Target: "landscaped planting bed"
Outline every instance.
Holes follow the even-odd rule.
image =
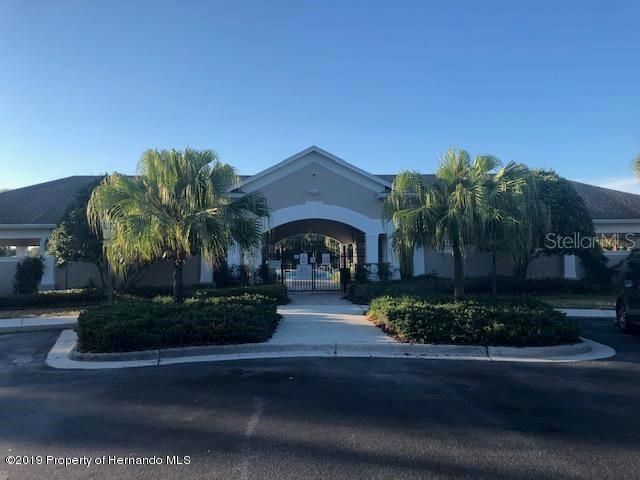
[[[575,343],[579,341],[580,331],[579,323],[542,302],[525,298],[518,299],[508,298],[483,299],[471,298],[456,302],[449,297],[382,296],[371,301],[368,317],[377,325],[403,342],[422,343],[507,346],[542,346]]]
[[[225,288],[204,288],[196,290],[193,294],[193,297],[199,299],[213,297],[222,297],[237,296],[247,294],[256,294],[268,297],[273,299],[280,305],[285,304],[289,302],[288,294],[286,285],[278,284],[267,284],[265,285],[229,287]]]
[[[104,305],[88,308],[80,314],[77,327],[78,339],[78,350],[84,352],[119,352],[201,345],[249,343],[264,342],[270,338],[278,324],[277,304],[272,298],[256,294],[227,297],[213,297],[202,300],[190,299],[183,304],[177,304],[142,301]]]
[[[434,275],[427,275],[412,279],[381,282],[353,283],[349,289],[349,297],[352,302],[359,304],[367,304],[375,298],[384,295],[400,296],[398,295],[427,296],[442,294],[451,294],[453,290],[453,280],[446,278],[438,277]],[[511,277],[497,276],[497,290],[500,295],[516,294],[521,295],[565,295],[603,294],[616,293],[615,286],[594,284],[584,280],[571,280],[559,278],[539,279],[525,279],[517,277]],[[474,295],[491,293],[492,283],[490,277],[475,277],[465,279],[465,292]]]
[[[0,297],[0,308],[8,308],[12,309],[37,307],[68,306],[84,305],[101,302],[106,300],[106,295],[103,290],[95,289],[70,289],[66,290],[46,291],[35,294],[4,296]]]
[[[190,286],[185,288],[185,294],[189,297],[202,298],[224,296],[236,296],[246,294],[257,294],[270,297],[276,300],[278,304],[284,304],[288,303],[287,289],[286,285],[278,284],[267,284],[265,285],[243,286],[218,288],[211,286]],[[130,296],[142,298],[153,298],[159,296],[171,296],[173,291],[171,286],[154,287],[150,286],[141,286],[128,289],[125,293]]]
[[[93,288],[71,289],[40,292],[36,294],[0,296],[0,310],[13,310],[46,307],[59,307],[80,308],[90,305],[104,303],[108,299],[105,290]],[[226,288],[202,287],[187,287],[187,295],[199,299],[205,299],[215,297],[225,297],[249,294],[257,294],[271,298],[279,304],[285,304],[289,302],[286,286],[277,284]],[[125,302],[148,299],[159,296],[170,297],[172,293],[172,287],[141,287],[124,293],[118,291],[114,292],[114,298],[120,302]],[[170,300],[164,303],[170,303]]]

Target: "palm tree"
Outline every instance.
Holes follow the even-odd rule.
[[[635,159],[633,163],[633,166],[636,176],[640,178],[640,155],[638,155]]]
[[[483,222],[483,229],[480,241],[480,247],[491,252],[492,260],[491,278],[492,282],[492,294],[497,295],[496,255],[498,251],[510,252],[514,257],[518,257],[521,248],[528,248],[529,244],[526,240],[535,236],[534,226],[541,211],[535,180],[529,169],[525,165],[512,162],[487,179],[485,186],[485,209],[482,214]]]
[[[161,259],[172,260],[174,267],[173,292],[176,302],[183,302],[183,266],[187,257],[198,253],[213,264],[224,257],[230,245],[235,241],[241,248],[248,249],[260,246],[263,219],[269,216],[266,200],[259,194],[248,195],[239,199],[230,199],[227,192],[238,179],[232,166],[221,163],[213,150],[198,151],[187,149],[185,151],[169,150],[148,150],[142,156],[137,168],[137,176],[130,177],[117,173],[108,176],[94,190],[88,203],[87,214],[92,227],[97,231],[107,224],[111,232],[111,239],[106,246],[107,259],[117,272],[124,273],[128,265],[156,261]]]
[[[395,229],[394,235],[401,237],[393,241],[410,242],[417,246],[431,246],[440,251],[451,251],[454,258],[454,297],[458,299],[464,295],[464,257],[469,247],[486,245],[488,236],[493,235],[498,239],[498,225],[516,222],[516,211],[506,207],[517,202],[510,196],[527,182],[521,177],[523,168],[512,163],[500,169],[500,160],[490,155],[477,156],[473,162],[466,151],[451,149],[442,157],[434,185],[427,185],[422,176],[416,172],[404,172],[397,176],[383,208],[383,219],[393,222]]]

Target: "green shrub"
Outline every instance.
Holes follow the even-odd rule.
[[[435,293],[451,293],[453,290],[453,284],[451,280],[435,276],[423,276],[408,280],[400,280],[383,282],[353,283],[349,286],[349,297],[353,303],[366,304],[375,298],[384,295],[431,295]]]
[[[376,324],[405,342],[488,345],[537,346],[573,343],[579,341],[580,330],[578,321],[568,318],[545,303],[529,298],[468,299],[454,303],[450,297],[436,296],[430,298],[405,296],[398,297],[384,296],[372,300],[368,316]]]
[[[236,296],[248,294],[255,294],[265,296],[273,299],[279,304],[285,304],[289,302],[286,285],[278,284],[256,285],[255,286],[220,288],[207,288],[199,289],[192,293],[192,297],[198,299],[204,299],[214,297],[221,297]]]
[[[587,280],[575,280],[560,278],[550,278],[538,279],[498,276],[497,279],[497,288],[499,294],[519,294],[524,293],[532,295],[555,294],[577,294],[600,293],[606,293],[616,290],[614,286],[608,284],[604,285],[591,282]],[[471,293],[491,293],[491,281],[490,277],[473,277],[465,280],[465,290]]]
[[[171,296],[173,293],[173,288],[170,284],[166,286],[131,286],[122,290],[122,293],[135,297],[151,299],[158,296]],[[186,296],[191,293],[192,287],[188,286],[184,286]]]
[[[367,283],[369,280],[368,276],[369,272],[368,267],[364,264],[359,263],[355,265],[354,281],[359,284]]]
[[[77,329],[79,350],[91,352],[119,352],[198,345],[264,342],[270,338],[278,322],[277,306],[275,301],[271,298],[259,295],[244,295],[235,297],[210,297],[203,300],[190,299],[184,304],[170,304],[141,301],[91,307],[82,312],[79,317]]]
[[[377,269],[378,279],[381,281],[389,281],[391,278],[391,268],[390,263],[386,262],[381,262],[377,264]]]
[[[175,303],[174,297],[167,295],[159,295],[155,297],[153,297],[152,301],[153,303],[162,304],[170,304]]]
[[[224,259],[218,263],[214,269],[213,274],[213,280],[216,287],[221,288],[225,287],[231,283],[229,267],[226,261]]]
[[[83,305],[100,302],[106,300],[106,295],[102,290],[94,289],[70,289],[66,290],[46,291],[35,294],[25,295],[17,295],[0,297],[0,308],[24,308],[35,307],[66,306]]]
[[[289,300],[287,296],[287,289],[285,285],[279,284],[266,284],[268,285],[243,286],[220,288],[213,287],[212,285],[201,285],[185,287],[185,297],[191,297],[200,298],[243,295],[244,293],[264,295],[275,299],[280,304],[286,304]],[[125,290],[125,294],[134,297],[153,299],[160,296],[161,297],[172,296],[172,287],[168,286],[139,286]]]
[[[36,294],[44,272],[44,262],[42,257],[26,257],[17,264],[13,284],[14,294]]]
[[[436,294],[451,294],[453,290],[453,283],[451,279],[439,277],[432,275],[427,275],[407,280],[358,284],[351,284],[349,288],[349,297],[355,303],[364,304],[381,295],[395,295],[430,296]],[[596,285],[584,280],[570,280],[561,278],[535,279],[523,279],[516,277],[508,277],[498,276],[497,281],[498,293],[502,295],[511,294],[541,295],[548,294],[569,294],[608,293],[613,291],[611,286]],[[469,294],[478,294],[491,293],[491,279],[487,277],[474,277],[465,279],[465,291]]]

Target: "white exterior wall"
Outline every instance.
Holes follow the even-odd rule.
[[[28,255],[28,248],[34,246],[39,247],[39,252],[44,261],[44,271],[41,283],[39,289],[46,290],[55,288],[55,265],[54,258],[46,254],[46,245],[50,234],[55,225],[45,224],[5,224],[0,226],[0,245],[15,245],[17,257],[2,259],[3,265],[0,269],[0,274],[2,277],[0,280],[0,293],[5,294],[13,293],[13,278],[15,274],[15,266],[24,256]]]
[[[3,258],[0,257],[0,296],[10,295],[13,294],[13,280],[15,275],[17,263],[20,260],[15,257]]]
[[[272,208],[272,217],[263,227],[265,231],[291,222],[313,219],[318,219],[339,222],[359,230],[359,240],[364,235],[364,243],[354,244],[354,250],[365,247],[365,263],[377,265],[379,256],[390,263],[393,278],[399,278],[399,258],[391,247],[392,225],[380,222],[382,201],[390,184],[316,147],[310,148],[244,181],[238,187],[242,193],[262,192]],[[56,273],[54,258],[46,255],[46,242],[54,225],[0,225],[0,245],[15,245],[19,256],[26,255],[29,246],[39,246],[45,261],[45,270],[42,282],[42,289],[60,287],[60,270]],[[555,277],[580,278],[581,267],[574,257],[542,257],[532,260],[528,274],[533,277]],[[446,277],[453,277],[453,259],[450,253],[439,253],[430,249],[415,248],[413,263],[414,275],[433,273]],[[596,233],[634,233],[640,235],[640,219],[593,219]],[[470,252],[465,259],[465,273],[469,276],[485,276],[491,272],[491,255],[486,252]],[[256,268],[262,263],[262,251],[243,252],[235,245],[229,249],[227,259],[229,266],[246,264]],[[11,292],[16,259],[0,259],[0,294]],[[196,282],[210,283],[213,276],[212,268],[206,261],[199,259],[192,272]],[[498,275],[512,275],[512,261],[508,255],[499,254],[497,259]],[[145,282],[160,283],[166,282],[163,272],[169,267],[153,265]],[[626,252],[606,252],[610,265],[615,265],[626,257]],[[89,269],[77,268],[72,282],[82,282],[82,275],[90,276]],[[380,234],[387,234],[387,242],[378,243]]]
[[[425,249],[422,247],[414,247],[413,264],[413,275],[416,276],[423,275],[426,273],[425,266],[426,268]]]
[[[529,266],[527,277],[532,278],[554,278],[563,277],[562,256],[541,256],[532,260]],[[445,278],[453,278],[453,258],[451,253],[442,253],[429,248],[425,250],[424,263],[424,271],[428,274],[432,273]],[[492,258],[490,252],[470,251],[464,259],[465,271],[465,277],[480,277],[490,275],[492,267]],[[496,262],[497,275],[508,276],[513,275],[513,261],[509,255],[498,251]]]

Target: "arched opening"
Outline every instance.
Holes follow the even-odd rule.
[[[292,221],[277,226],[266,232],[265,236],[263,256],[271,273],[280,282],[286,284],[291,291],[336,291],[342,289],[341,273],[354,271],[358,264],[363,264],[365,257],[365,232],[340,221],[312,218]]]
[[[296,256],[306,252],[308,258],[313,259],[320,259],[324,256],[329,255],[330,262],[332,263],[341,256],[341,242],[334,238],[326,235],[314,233],[306,233],[302,234],[295,234],[283,238],[275,243],[273,251],[269,258],[280,260],[290,264],[296,260]]]

